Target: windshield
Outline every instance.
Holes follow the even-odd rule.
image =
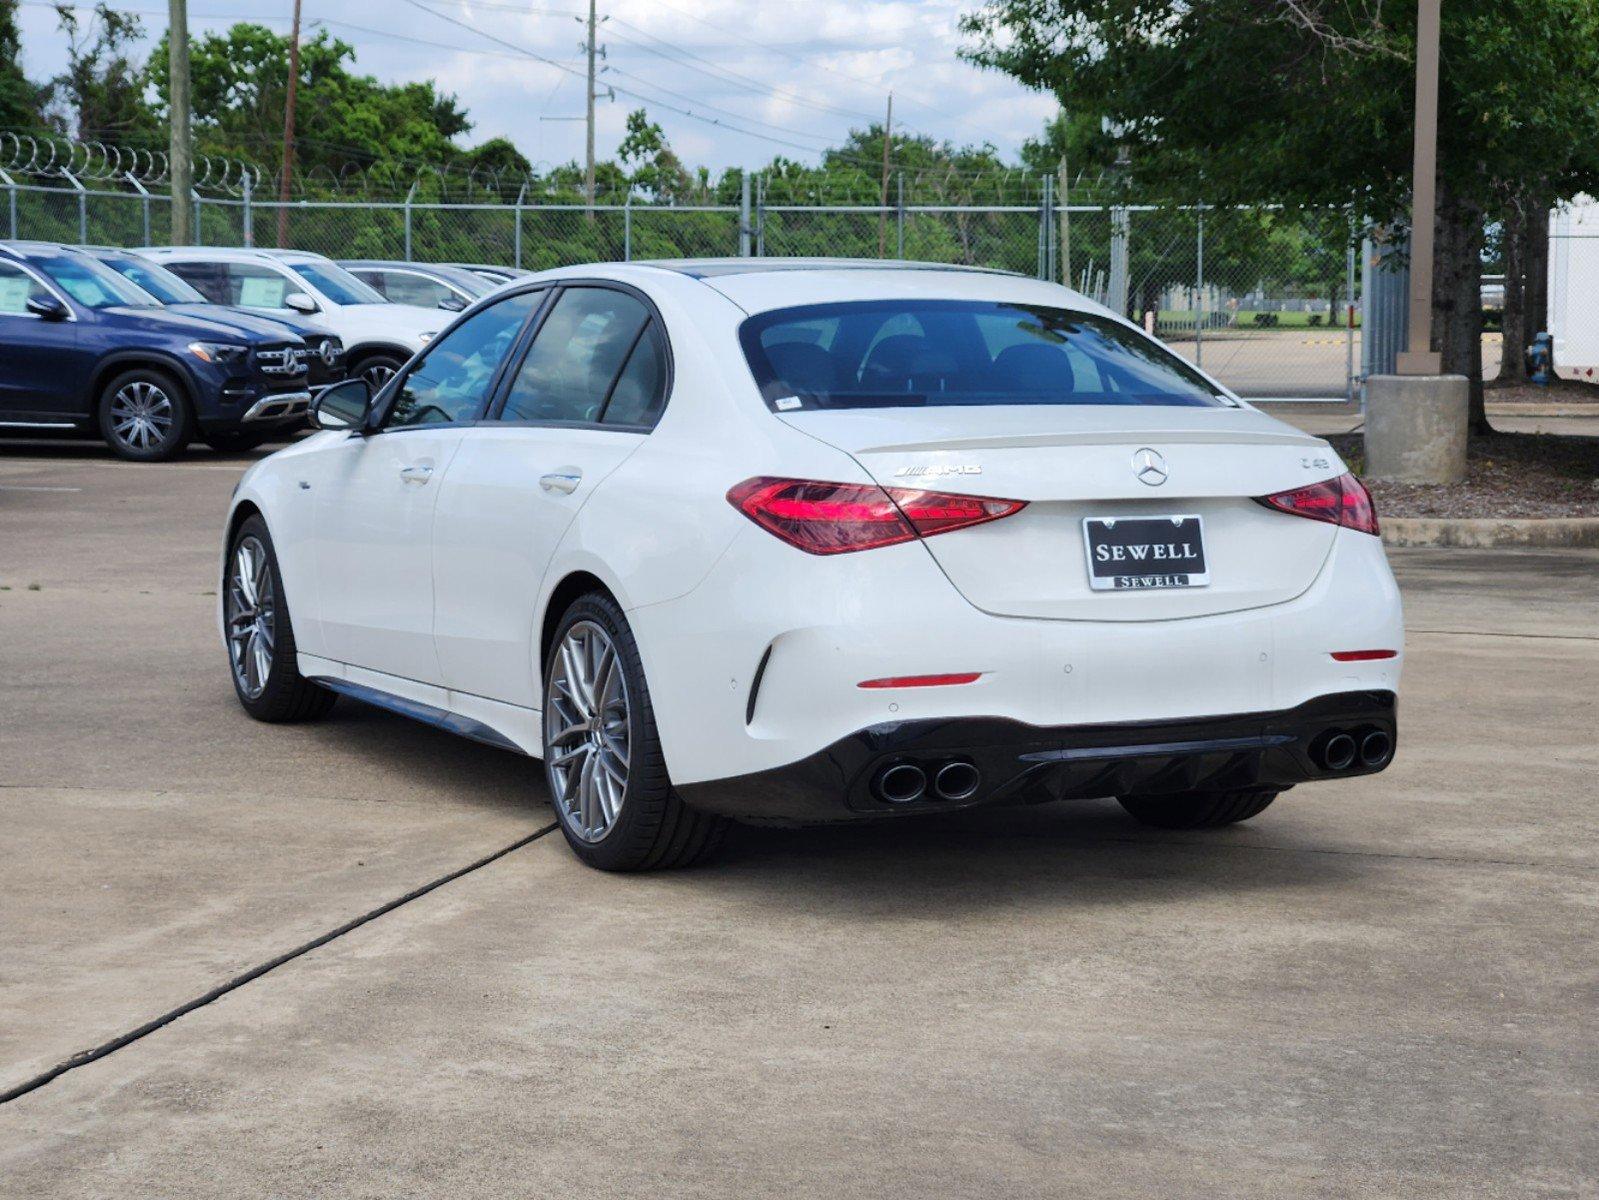
[[[165,305],[184,303],[207,303],[206,297],[178,276],[152,262],[131,256],[117,256],[100,259],[103,264],[127,279]]]
[[[292,271],[311,284],[330,300],[337,304],[360,304],[387,303],[383,296],[344,269],[332,263],[316,262],[287,263]]]
[[[89,309],[101,309],[116,306],[139,307],[158,307],[159,303],[153,296],[100,263],[78,255],[33,255],[30,260],[76,302]]]
[[[1107,317],[1042,306],[980,301],[899,300],[824,304],[772,311],[747,320],[739,331],[745,354],[765,400],[775,411],[925,406],[1096,405],[1227,406],[1229,402],[1191,366],[1153,340]]]

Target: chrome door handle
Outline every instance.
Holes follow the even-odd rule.
[[[407,483],[426,484],[430,479],[433,473],[433,468],[428,465],[409,465],[401,468],[399,472],[401,479]]]
[[[581,472],[576,470],[547,473],[540,478],[540,485],[543,490],[562,494],[570,494],[575,491],[581,480]]]

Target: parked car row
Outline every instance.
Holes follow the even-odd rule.
[[[388,263],[364,260],[345,265],[311,252],[203,247],[163,247],[135,250],[16,241],[0,243],[0,434],[98,435],[121,457],[145,462],[171,458],[196,439],[223,450],[247,449],[299,429],[315,392],[353,375],[377,389],[464,307],[521,271],[484,265]]]

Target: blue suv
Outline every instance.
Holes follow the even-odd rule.
[[[254,329],[171,311],[122,276],[83,253],[48,243],[0,242],[0,432],[83,433],[101,436],[118,456],[135,461],[157,461],[175,456],[196,437],[222,449],[242,448],[301,425],[309,403],[305,341],[272,321]]]

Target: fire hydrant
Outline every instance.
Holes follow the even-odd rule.
[[[1532,383],[1539,386],[1548,386],[1551,378],[1552,354],[1552,336],[1547,332],[1539,332],[1526,352],[1526,365],[1529,378]]]

